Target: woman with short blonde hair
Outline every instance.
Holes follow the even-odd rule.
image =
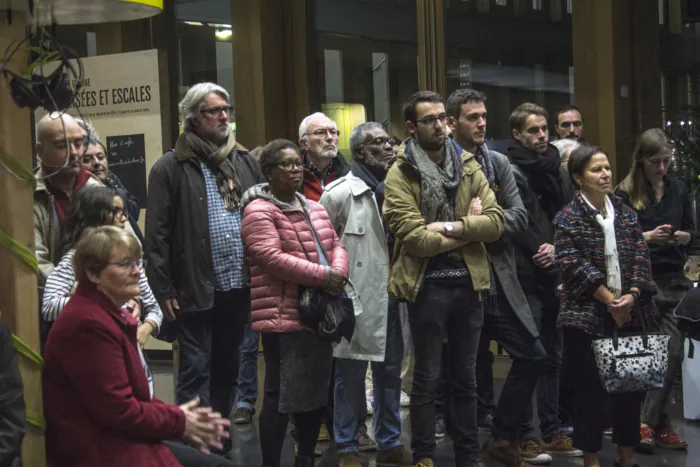
[[[136,339],[137,320],[121,306],[138,293],[142,250],[139,242],[133,235],[116,226],[101,226],[84,234],[76,246],[73,264],[78,282],[77,289],[55,322],[44,349],[43,396],[47,423],[46,450],[49,463],[56,467],[116,467],[135,465],[158,467],[196,466],[225,467],[233,464],[217,456],[207,455],[209,447],[222,448],[221,440],[229,436],[224,429],[230,424],[221,415],[198,407],[199,400],[195,399],[179,407],[167,404],[153,397],[153,387],[149,385],[144,369],[144,358]],[[189,446],[165,441],[181,439],[200,449],[202,453]]]

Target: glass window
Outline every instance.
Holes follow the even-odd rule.
[[[349,157],[348,137],[353,127],[365,121],[376,121],[383,124],[391,135],[401,138],[406,136],[402,112],[402,104],[410,95],[418,90],[417,47],[417,21],[415,0],[377,0],[371,1],[315,0],[310,2],[312,17],[309,33],[311,48],[314,54],[309,75],[310,107],[312,111],[321,110],[337,123],[341,133],[339,148],[342,153]]]
[[[550,8],[552,2],[533,1],[529,5],[530,11],[521,11],[522,5],[509,2],[507,6],[496,8],[480,8],[472,3],[453,1],[447,3],[445,16],[446,32],[446,90],[448,95],[458,88],[472,87],[486,94],[489,117],[487,135],[488,139],[506,139],[510,137],[508,118],[513,109],[523,102],[530,101],[546,107],[551,116],[564,105],[573,101],[573,61],[571,16],[554,14],[555,10],[535,11]],[[560,7],[565,9],[567,3],[563,0]]]

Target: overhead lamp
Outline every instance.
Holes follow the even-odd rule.
[[[33,12],[34,19],[41,25],[58,24],[64,25],[81,24],[89,24],[109,22],[118,22],[145,19],[159,14],[163,9],[164,0],[92,0],[88,1],[82,0],[35,0]]]
[[[223,41],[231,39],[232,35],[232,31],[229,27],[229,29],[217,29],[215,32],[215,37],[218,39]]]

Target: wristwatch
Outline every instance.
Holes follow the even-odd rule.
[[[452,223],[450,222],[445,222],[444,227],[445,231],[445,235],[449,237],[452,232],[454,231],[454,227]]]

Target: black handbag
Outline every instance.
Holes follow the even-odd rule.
[[[298,310],[301,322],[313,330],[319,337],[339,343],[343,337],[349,342],[352,338],[355,327],[355,313],[352,299],[344,292],[338,295],[332,295],[319,288],[300,286]],[[326,260],[326,264],[330,265],[309,216],[303,211],[317,245],[318,254]],[[295,227],[293,229],[308,261],[313,263]]]

